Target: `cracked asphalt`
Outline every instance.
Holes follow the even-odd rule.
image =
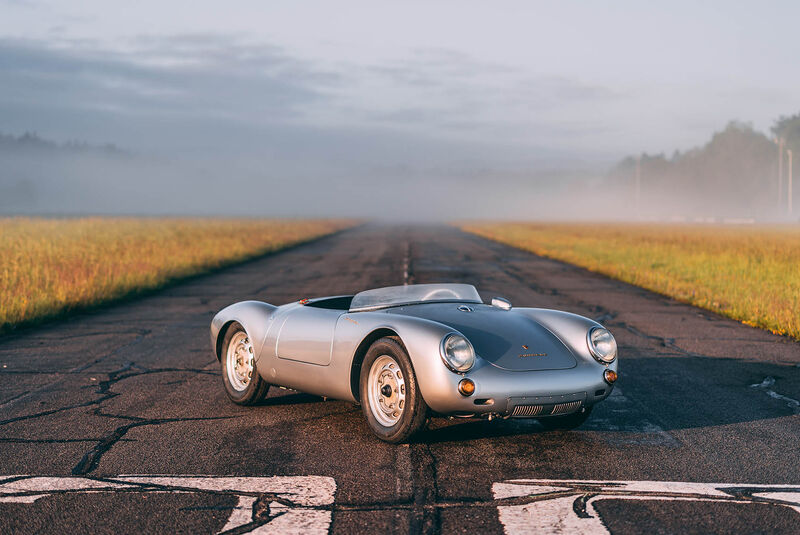
[[[479,238],[449,227],[366,225],[171,287],[157,293],[0,338],[0,476],[29,475],[110,477],[122,474],[261,476],[330,476],[336,481],[331,528],[334,533],[375,532],[419,533],[458,532],[502,533],[504,529],[491,485],[516,478],[702,482],[800,485],[800,344],[602,276]],[[242,408],[228,402],[208,339],[208,324],[216,311],[233,302],[254,298],[278,305],[305,297],[351,293],[374,287],[401,284],[405,277],[412,282],[467,282],[475,285],[486,299],[502,294],[516,305],[562,309],[595,318],[614,332],[620,347],[620,380],[613,396],[598,406],[582,429],[548,433],[533,420],[433,420],[417,441],[409,445],[386,445],[371,436],[357,406],[274,388],[262,406]],[[223,528],[231,505],[230,495],[53,493],[32,503],[0,503],[0,532],[216,532]],[[698,502],[606,501],[596,507],[606,528],[614,533],[653,532],[795,532],[800,510],[765,505],[737,508]]]

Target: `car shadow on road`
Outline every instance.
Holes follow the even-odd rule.
[[[620,380],[611,396],[596,406],[588,421],[575,431],[648,435],[666,431],[695,428],[708,428],[789,417],[800,414],[800,365],[698,356],[655,356],[625,359],[620,364]],[[447,421],[435,419],[417,441],[428,443],[460,441],[506,436],[551,433],[533,419],[513,419],[489,421],[473,419]]]
[[[429,423],[429,427],[417,436],[415,442],[432,444],[437,443],[466,441],[513,436],[530,435],[548,431],[534,419],[497,419],[490,421],[483,419],[472,419],[454,420],[436,419]]]
[[[773,419],[800,414],[800,354],[796,362],[778,363],[739,359],[701,356],[662,356],[625,359],[620,362],[620,379],[617,400],[613,396],[597,407],[605,417],[614,404],[625,418],[647,419],[667,431],[681,429],[710,427]]]
[[[291,391],[287,391],[277,395],[273,395],[271,391],[269,396],[255,405],[258,406],[274,406],[295,405],[313,403],[320,403],[324,401],[324,398],[317,396],[300,392]]]
[[[704,428],[775,419],[800,414],[800,365],[700,356],[654,356],[624,359],[620,364],[620,380],[611,396],[597,405],[588,421],[574,433],[588,432],[646,434],[690,428]],[[454,419],[434,418],[426,429],[417,438],[416,442],[432,443],[462,441],[508,436],[550,434],[557,432],[546,429],[534,419]],[[274,388],[260,406],[286,406],[323,403],[325,398],[295,391]]]

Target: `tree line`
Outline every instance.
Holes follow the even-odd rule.
[[[800,212],[798,201],[800,161],[800,114],[778,118],[771,129],[771,136],[758,132],[749,124],[735,121],[730,123],[721,131],[715,133],[706,145],[682,153],[677,151],[669,158],[663,154],[630,156],[619,162],[606,176],[606,183],[620,192],[620,200],[627,206],[635,206],[642,217],[668,217],[672,216],[707,217],[783,218],[788,216],[788,200],[789,150],[793,156],[794,185],[793,189],[794,219]],[[779,152],[782,163],[782,179],[779,186]],[[783,138],[783,151],[778,147]]]
[[[62,152],[85,153],[99,153],[116,156],[125,156],[130,154],[115,145],[110,143],[99,145],[90,144],[84,141],[69,141],[62,143],[58,143],[40,137],[37,133],[26,132],[18,136],[0,133],[0,150],[18,152],[25,151]]]

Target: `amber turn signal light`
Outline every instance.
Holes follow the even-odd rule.
[[[618,375],[615,371],[608,369],[604,371],[604,378],[607,383],[612,384],[617,380],[618,376]]]
[[[475,391],[475,383],[471,380],[467,378],[463,378],[458,384],[458,390],[461,395],[466,396],[471,396]]]

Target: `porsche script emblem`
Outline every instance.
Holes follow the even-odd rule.
[[[538,357],[543,357],[548,355],[545,353],[521,353],[523,354],[519,354],[519,358]],[[522,345],[523,350],[528,350],[530,346],[526,345]]]

